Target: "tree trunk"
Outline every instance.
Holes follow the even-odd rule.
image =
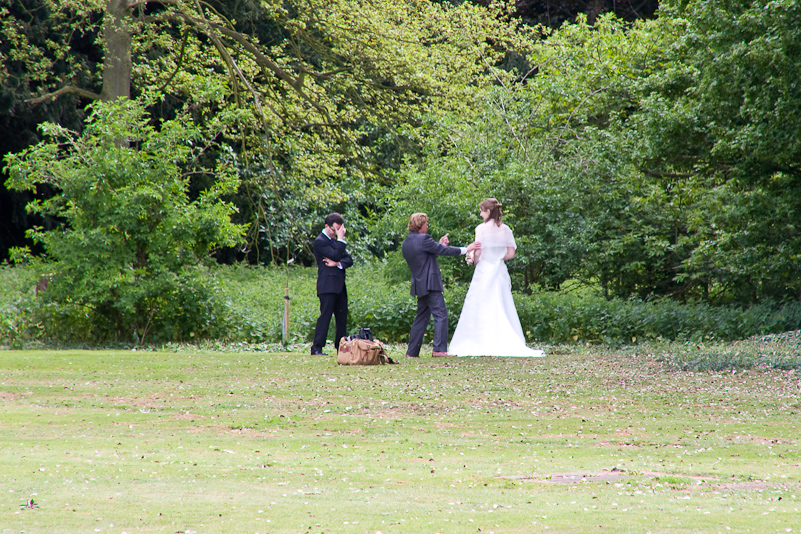
[[[103,80],[101,95],[101,101],[114,101],[121,97],[130,98],[132,63],[131,55],[132,43],[131,13],[128,0],[108,0],[104,25],[105,50]]]

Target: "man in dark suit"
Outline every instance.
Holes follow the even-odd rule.
[[[437,260],[438,255],[457,256],[480,248],[480,243],[475,242],[466,247],[450,247],[447,233],[436,243],[428,233],[428,219],[426,213],[415,213],[410,218],[408,227],[409,233],[402,243],[402,253],[411,271],[411,295],[417,297],[417,313],[411,328],[407,357],[419,357],[424,335],[433,313],[434,320],[433,357],[450,356],[447,352],[448,332],[448,315],[443,293],[443,287],[441,275]]]
[[[338,350],[340,339],[347,334],[348,301],[345,280],[345,269],[353,265],[353,260],[346,250],[344,220],[339,213],[331,213],[325,219],[325,225],[323,230],[313,243],[313,251],[318,265],[317,294],[320,301],[320,315],[316,324],[314,339],[311,349],[311,355],[328,355],[323,352],[332,315],[334,316],[336,324],[336,331],[334,343],[335,350]]]

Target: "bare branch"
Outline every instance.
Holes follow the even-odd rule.
[[[74,86],[65,86],[54,92],[49,93],[30,99],[25,100],[25,102],[34,105],[40,104],[50,100],[53,100],[64,94],[73,94],[86,99],[95,100],[100,100],[100,95],[96,93]]]

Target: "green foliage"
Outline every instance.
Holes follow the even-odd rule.
[[[39,262],[35,262],[31,265],[13,267],[8,264],[0,264],[0,344],[12,348],[20,348],[27,343],[38,339],[43,335],[40,324],[33,320],[29,312],[33,303],[37,285],[45,274],[40,268]]]
[[[691,246],[678,279],[687,284],[713,285],[712,291],[741,302],[759,299],[797,297],[799,290],[799,234],[801,194],[797,161],[801,155],[801,142],[796,134],[801,126],[801,89],[796,82],[801,74],[801,27],[798,23],[801,7],[795,2],[753,1],[734,3],[709,0],[666,4],[663,16],[677,20],[677,38],[669,56],[670,66],[648,78],[645,87],[649,92],[642,101],[642,110],[636,122],[642,150],[654,173],[675,173],[682,188],[692,192],[687,221]]]
[[[216,3],[168,2],[135,3],[63,0],[23,0],[25,4],[4,8],[0,31],[8,34],[0,44],[0,84],[7,70],[18,82],[13,95],[28,107],[63,98],[93,100],[109,94],[106,90],[123,72],[106,77],[96,58],[131,57],[130,95],[157,95],[160,103],[149,111],[167,119],[185,106],[202,119],[243,109],[238,128],[221,139],[238,157],[230,161],[242,183],[234,199],[240,210],[236,222],[247,224],[250,261],[279,263],[296,256],[308,259],[308,238],[319,230],[319,221],[332,210],[343,211],[351,222],[373,210],[382,190],[394,185],[386,170],[398,168],[406,155],[416,155],[425,141],[422,118],[460,109],[474,101],[475,90],[497,79],[485,66],[502,63],[508,55],[529,47],[528,32],[517,28],[502,4],[479,6],[470,2],[444,3],[421,0],[295,0],[288,2],[249,0]],[[118,39],[111,39],[109,30],[115,15],[121,19]],[[204,98],[212,90],[217,91],[219,99]]]
[[[209,254],[215,247],[234,245],[243,230],[229,221],[234,208],[220,198],[237,187],[234,175],[227,168],[205,169],[197,161],[216,135],[228,128],[222,116],[202,130],[184,115],[155,127],[148,124],[144,106],[138,102],[96,103],[84,132],[80,135],[47,123],[42,129],[48,141],[6,158],[11,189],[33,189],[39,184],[51,184],[60,192],[50,199],[30,203],[29,210],[62,218],[66,226],[53,230],[34,229],[30,235],[46,248],[52,273],[40,312],[49,335],[74,340],[122,340],[142,343],[145,339],[164,340],[211,335],[218,306],[214,298],[213,281],[205,274],[210,261]],[[216,182],[193,201],[187,195],[192,173],[214,174]]]
[[[242,167],[243,187],[248,190],[250,217],[259,220],[258,235],[271,263],[297,254],[320,227],[320,221],[330,210],[342,212],[371,250],[383,252],[393,238],[373,231],[374,219],[386,210],[381,201],[385,191],[397,185],[393,174],[407,157],[416,159],[428,137],[425,118],[441,117],[448,112],[461,113],[474,102],[479,89],[495,82],[497,75],[486,67],[502,62],[507,53],[528,48],[527,32],[517,30],[497,5],[489,9],[467,2],[456,4],[413,0],[342,0],[332,1],[302,0],[275,14],[275,24],[283,29],[278,44],[269,51],[289,77],[270,78],[258,86],[271,103],[263,118],[269,131],[269,144],[253,142]],[[255,237],[255,225],[249,236]]]
[[[469,238],[476,202],[491,195],[500,199],[518,242],[518,283],[525,289],[557,289],[570,279],[588,286],[600,284],[606,297],[648,299],[667,298],[747,305],[772,300],[797,299],[801,285],[799,270],[799,218],[798,139],[801,90],[795,83],[801,73],[796,2],[750,2],[735,5],[713,0],[667,5],[658,20],[627,24],[606,15],[590,26],[581,18],[536,43],[526,60],[534,67],[522,83],[503,83],[483,93],[482,105],[467,113],[431,121],[432,140],[424,166],[408,165],[399,175],[400,185],[389,194],[383,232],[402,236],[402,220],[412,211],[428,211],[444,229],[454,229],[460,243]]]
[[[319,312],[319,302],[316,295],[316,268],[267,268],[238,265],[229,267],[220,266],[215,270],[225,297],[227,321],[225,339],[258,343],[274,343],[282,341],[282,327],[285,286],[290,288],[290,320],[289,343],[311,342]],[[348,270],[347,282],[349,301],[349,333],[356,333],[360,327],[370,327],[378,338],[387,342],[402,342],[407,338],[416,309],[416,301],[410,296],[408,279],[402,283],[387,283],[380,265],[361,265]],[[329,331],[329,339],[333,340],[334,324],[333,319]]]
[[[514,229],[519,251],[510,266],[522,318],[532,341],[626,343],[633,339],[725,340],[798,328],[797,298],[801,294],[799,157],[801,122],[799,5],[795,2],[696,0],[665,3],[658,20],[628,24],[606,15],[589,25],[584,17],[542,37],[514,28],[503,12],[466,2],[306,0],[283,4],[248,0],[211,8],[207,4],[165,3],[132,17],[135,93],[163,94],[157,110],[169,117],[186,100],[196,122],[220,133],[218,146],[201,161],[221,161],[222,174],[194,174],[189,197],[211,186],[230,192],[236,174],[238,213],[208,211],[209,227],[187,214],[161,217],[158,198],[187,192],[184,179],[156,181],[148,172],[136,174],[122,201],[91,181],[108,169],[121,146],[81,149],[95,157],[85,177],[73,171],[70,195],[90,203],[69,204],[63,195],[37,205],[38,214],[66,217],[64,232],[34,232],[51,255],[77,275],[70,281],[55,271],[60,300],[37,325],[70,324],[85,337],[143,339],[155,321],[163,339],[205,334],[262,341],[277,339],[280,311],[261,318],[255,310],[284,304],[255,300],[252,309],[223,297],[204,271],[180,268],[202,262],[211,246],[231,242],[210,237],[223,214],[249,226],[248,238],[262,263],[307,259],[308,238],[318,232],[323,214],[335,209],[346,215],[353,254],[362,261],[375,254],[385,264],[352,270],[352,327],[373,325],[388,339],[404,339],[414,305],[406,290],[408,274],[397,250],[412,211],[428,212],[435,239],[448,232],[454,245],[472,241],[478,202],[492,195],[504,203],[504,220]],[[98,71],[74,58],[65,64],[73,15],[86,19],[86,42],[97,36],[103,3],[47,2],[52,18],[37,10],[36,24],[50,24],[38,36],[9,16],[0,23],[9,37],[0,59],[13,68],[0,81],[9,82],[30,64],[27,93],[51,91],[61,83],[97,83]],[[293,307],[292,341],[307,340],[317,312],[313,292],[306,290]],[[472,271],[462,262],[443,260],[451,311],[455,317]],[[129,270],[78,272],[86,251],[94,258],[129,255]],[[181,326],[180,313],[150,314],[173,304],[196,315],[213,314],[216,322],[197,329]],[[174,177],[171,160],[141,143],[137,151],[159,160],[152,172]],[[86,322],[85,298],[113,295],[91,320]],[[52,142],[30,152],[43,163],[60,152]],[[160,227],[157,239],[135,235],[145,218]],[[40,184],[69,190],[41,167]],[[278,294],[285,283],[268,272],[257,271]],[[124,326],[114,315],[121,310],[139,319]],[[188,147],[172,141],[178,158],[188,160]],[[74,144],[80,135],[49,129]],[[129,252],[109,252],[118,241],[130,245]],[[128,136],[111,130],[105,143]],[[220,128],[233,114],[237,129]],[[75,80],[63,73],[63,65],[74,66]],[[16,179],[24,188],[28,179],[23,168]],[[577,285],[581,293],[553,293]],[[183,305],[170,283],[188,297]],[[160,252],[140,251],[151,241]],[[139,270],[146,257],[150,275]]]
[[[85,40],[100,31],[100,25],[96,13],[103,8],[106,2],[95,0],[80,1],[72,0],[0,0],[0,63],[3,67],[0,71],[0,84],[6,99],[11,99],[14,107],[25,108],[23,100],[39,93],[58,90],[66,85],[86,83],[96,75],[97,63],[88,58]]]
[[[221,340],[255,343],[276,343],[282,341],[282,328],[285,288],[289,286],[290,302],[290,322],[289,343],[305,342],[311,339],[319,307],[316,295],[316,270],[290,267],[274,268],[237,264],[232,266],[216,266],[214,273],[219,283],[226,310],[224,316],[226,321]]]
[[[761,369],[784,370],[801,369],[801,331],[792,331],[774,335],[757,336],[732,343],[724,344],[688,343],[682,344],[674,343],[654,348],[654,353],[657,359],[666,363],[676,369],[684,371],[715,371]]]
[[[628,32],[622,23],[606,16],[593,28],[582,22],[567,26],[535,45],[527,61],[537,69],[521,75],[522,84],[500,77],[503,82],[481,93],[481,103],[474,111],[431,122],[432,142],[424,165],[406,167],[388,201],[388,217],[395,228],[401,227],[403,215],[415,211],[426,211],[446,229],[453,229],[460,241],[471,238],[478,202],[493,195],[504,203],[504,220],[513,228],[519,247],[515,264],[524,270],[524,287],[558,288],[567,280],[578,278],[589,281],[599,276],[598,261],[604,251],[597,248],[617,236],[620,222],[635,220],[646,209],[629,212],[632,207],[626,192],[632,187],[623,182],[640,176],[630,164],[615,159],[627,146],[602,129],[630,105],[633,80],[656,61],[653,52],[661,43],[646,30]],[[622,260],[618,259],[614,266],[618,272]]]
[[[515,302],[527,342],[542,345],[587,343],[617,346],[663,340],[731,341],[755,335],[791,331],[801,327],[801,306],[794,304],[764,304],[743,309],[734,307],[714,307],[702,302],[683,304],[668,300],[648,302],[607,298],[588,290],[580,293],[537,292],[531,295],[515,292]],[[351,268],[348,275],[349,309],[349,330],[354,333],[361,327],[369,327],[385,342],[406,343],[416,311],[416,300],[410,296],[408,279],[398,282],[386,276],[386,265],[370,264]],[[285,272],[273,269],[258,269],[252,282],[238,281],[238,295],[230,291],[226,294],[229,310],[228,339],[265,342],[280,342]],[[291,342],[307,342],[311,340],[319,310],[314,288],[315,270],[293,269],[290,275],[291,299]],[[455,330],[468,285],[451,281],[445,293],[450,319],[451,334]],[[216,270],[226,288],[232,288],[226,268]]]
[[[633,344],[659,340],[730,341],[758,335],[796,330],[801,326],[801,305],[769,303],[743,308],[731,306],[713,306],[701,301],[684,303],[668,300],[650,302],[635,300],[609,299],[589,291],[581,293],[536,293],[532,295],[515,295],[515,301],[524,330],[531,341],[554,343],[586,342],[612,344]]]
[[[540,346],[593,344],[612,346],[675,342],[708,345],[767,335],[776,336],[801,329],[801,305],[793,303],[768,303],[749,307],[713,306],[703,302],[681,303],[669,300],[651,302],[605,298],[596,291],[587,289],[576,292],[536,292],[530,295],[514,291],[515,304],[528,342]],[[215,303],[213,319],[204,332],[197,326],[195,340],[205,336],[221,343],[244,343],[252,346],[281,343],[285,287],[290,287],[290,316],[289,345],[311,342],[320,305],[315,292],[316,268],[267,268],[240,264],[232,266],[217,266],[211,270],[212,279],[202,285],[200,304],[186,301],[180,307],[199,306],[208,301]],[[383,342],[405,344],[416,312],[416,301],[409,293],[408,278],[397,279],[398,274],[388,261],[355,265],[348,270],[349,316],[349,333],[355,333],[361,327],[369,327]],[[95,328],[83,314],[65,312],[65,306],[45,305],[33,295],[33,285],[39,276],[40,268],[32,266],[0,269],[4,288],[0,309],[4,323],[0,344],[8,346],[22,346],[35,341],[74,344],[82,339],[76,334]],[[468,285],[447,277],[445,296],[449,313],[451,335],[456,326]],[[796,366],[790,358],[787,363],[773,362],[773,367]],[[441,262],[445,272],[452,265],[446,260]],[[183,316],[176,315],[171,318],[179,325]],[[333,341],[334,325],[333,320],[328,338]]]

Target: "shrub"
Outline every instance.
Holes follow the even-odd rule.
[[[225,308],[224,331],[221,336],[225,340],[259,343],[281,342],[285,289],[288,282],[290,290],[290,323],[289,342],[307,342],[309,327],[313,331],[316,316],[312,317],[317,308],[317,300],[315,292],[316,276],[316,269],[277,267],[268,268],[243,264],[229,266],[218,266],[214,271],[219,282]]]
[[[59,189],[51,199],[29,203],[28,210],[63,219],[67,224],[62,228],[33,230],[29,235],[43,245],[50,259],[51,279],[41,304],[32,308],[50,338],[98,343],[113,341],[133,342],[178,340],[214,335],[220,309],[215,297],[215,283],[204,267],[210,264],[209,252],[218,246],[234,245],[244,230],[229,220],[234,208],[221,197],[237,188],[236,176],[224,166],[209,170],[198,165],[205,151],[225,126],[212,121],[207,130],[195,125],[186,113],[155,128],[150,123],[142,102],[95,103],[85,129],[80,135],[49,123],[41,127],[47,140],[18,154],[7,155],[11,189],[34,189],[40,184],[49,184]],[[216,183],[193,200],[189,196],[190,176],[195,173],[215,176]]]
[[[30,320],[30,310],[34,301],[36,286],[42,276],[40,270],[32,266],[23,266],[13,267],[8,264],[1,264],[0,269],[0,345],[16,348],[20,348],[25,344],[41,338],[41,326],[34,321]]]
[[[681,304],[671,301],[608,300],[588,289],[581,292],[513,294],[527,342],[543,345],[598,344],[613,346],[632,344],[670,344],[668,349],[659,349],[662,359],[681,369],[711,369],[744,368],[757,365],[780,369],[798,368],[799,336],[779,333],[801,330],[801,303],[767,303],[749,308],[713,307],[704,303]],[[204,281],[193,280],[203,289],[177,296],[165,305],[158,329],[166,334],[188,330],[196,340],[203,337],[228,342],[264,344],[281,342],[285,288],[288,280],[290,291],[290,344],[311,342],[319,308],[316,292],[316,268],[291,267],[215,266]],[[39,272],[31,266],[0,268],[0,320],[0,343],[7,346],[38,340],[68,344],[87,342],[96,327],[79,308],[53,304],[33,297],[33,286]],[[378,261],[354,266],[348,270],[349,314],[349,333],[354,333],[361,327],[370,327],[376,336],[388,343],[406,343],[416,309],[416,300],[409,293],[409,281],[398,282],[395,275],[385,277],[385,265]],[[468,286],[451,282],[445,293],[450,319],[451,335],[455,329]],[[181,322],[185,309],[209,319],[194,330]],[[724,343],[748,338],[762,340],[739,344]],[[333,339],[333,320],[328,339]],[[177,311],[170,316],[170,305]],[[427,339],[431,340],[432,321]]]
[[[672,300],[662,300],[651,302],[636,300],[607,299],[588,291],[581,293],[538,293],[531,295],[515,294],[515,301],[524,331],[530,341],[553,343],[587,342],[591,343],[624,344],[659,340],[730,341],[760,335],[796,330],[801,327],[801,303],[778,303],[770,302],[746,308],[724,306],[715,307],[703,302],[680,303]]]

